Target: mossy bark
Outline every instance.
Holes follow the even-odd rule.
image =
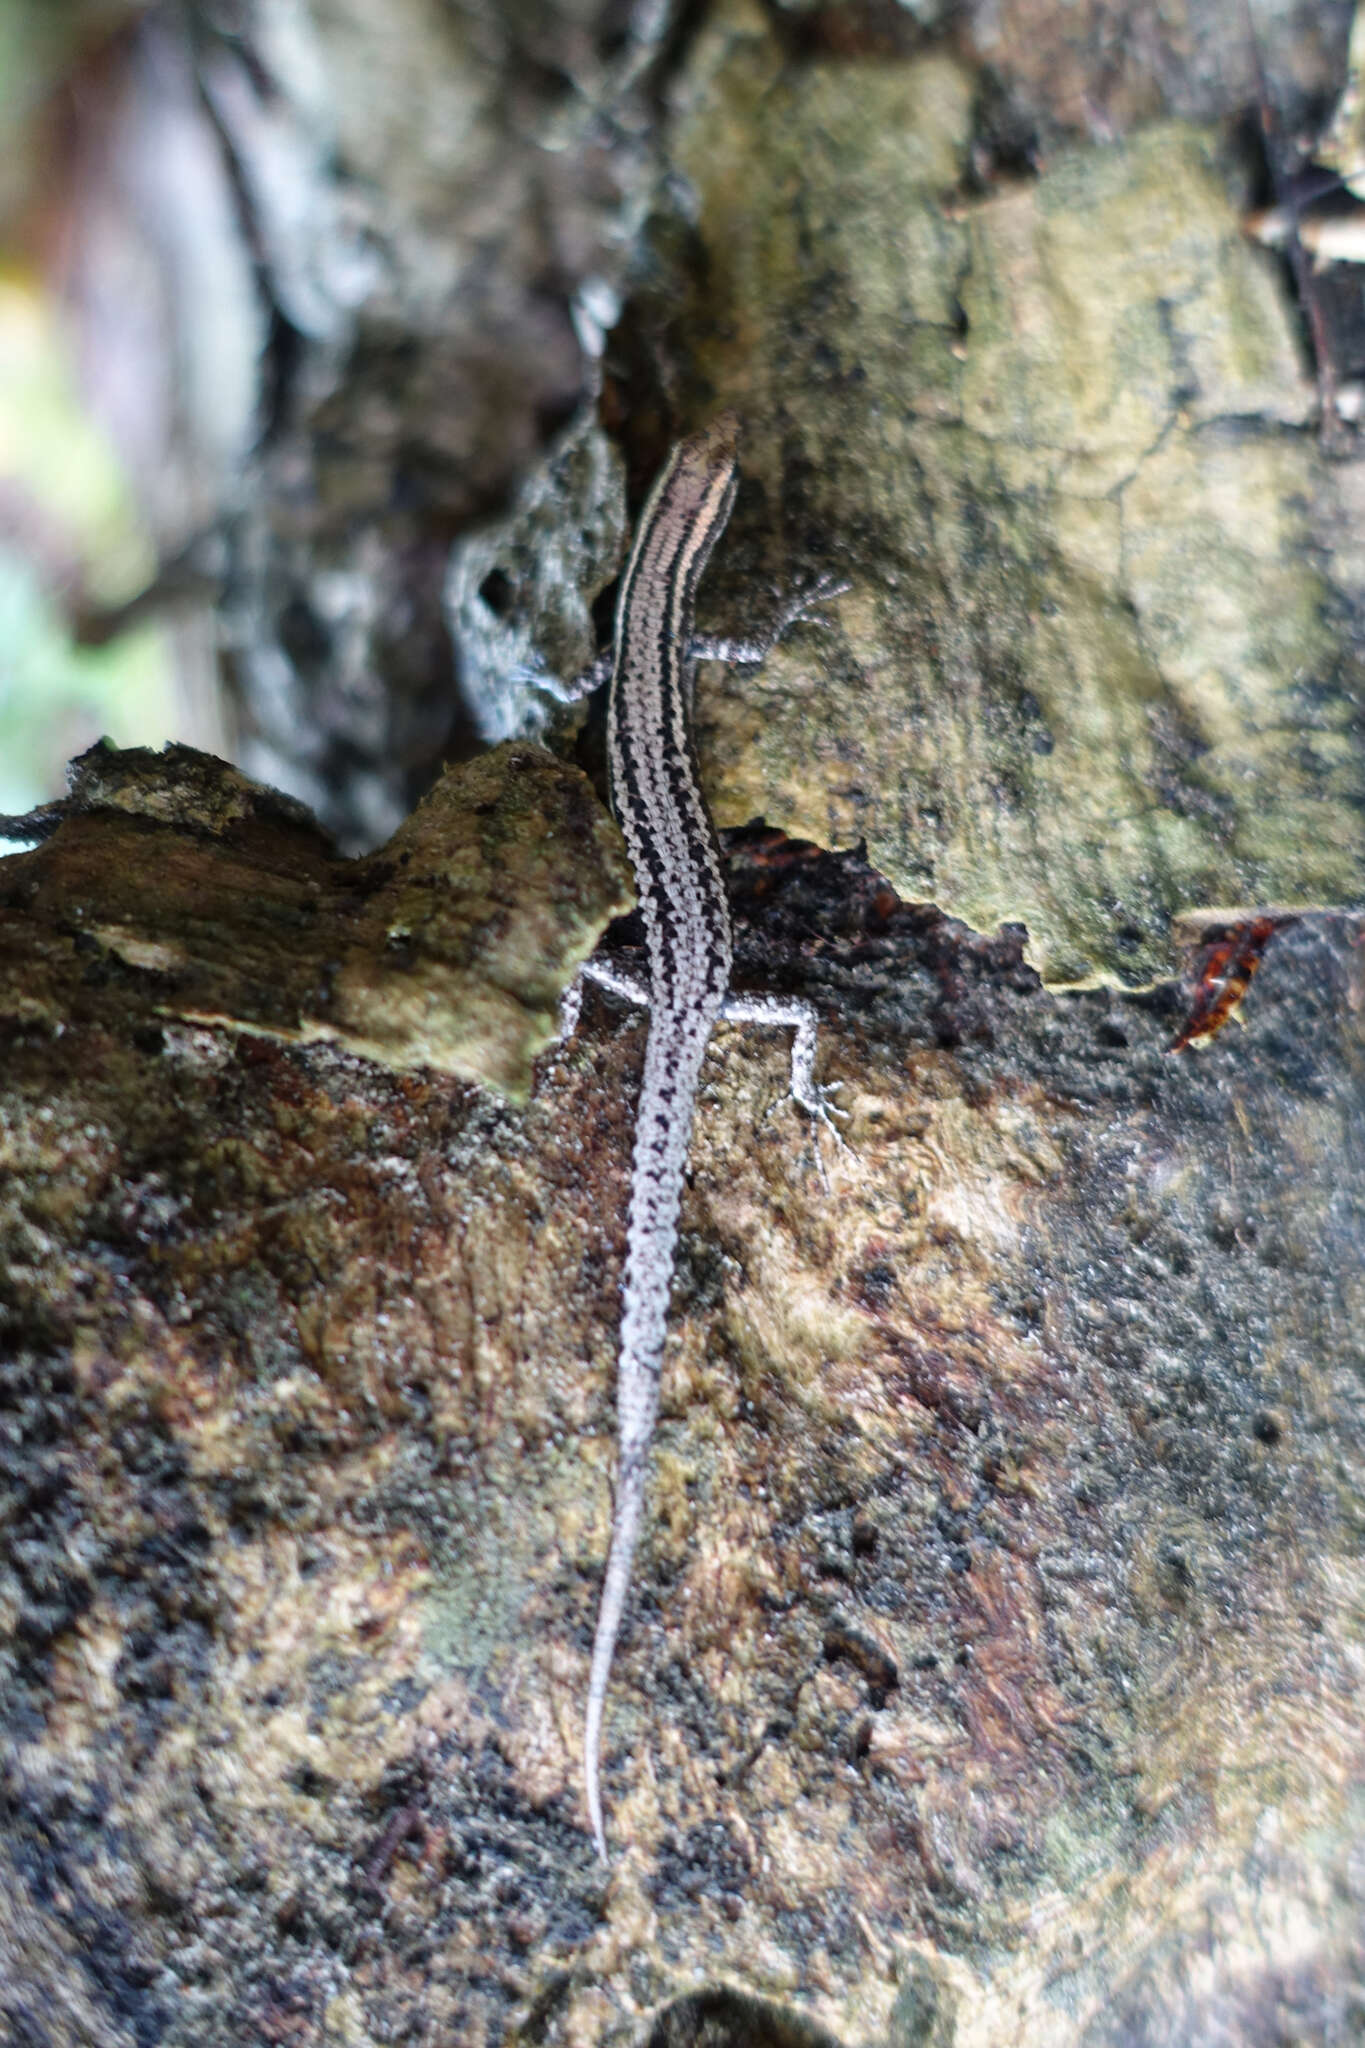
[[[844,1082],[846,1149],[825,1144],[790,1103],[779,1037],[721,1029],[699,1101],[645,1542],[613,1684],[604,1772],[614,1867],[595,1863],[580,1802],[583,1689],[611,1510],[617,1289],[644,1021],[592,997],[572,1043],[553,1042],[555,995],[628,892],[619,841],[580,771],[520,739],[448,777],[384,849],[348,863],[304,813],[194,755],[88,758],[61,828],[0,868],[0,2018],[19,2042],[238,2048],[241,2042],[978,2048],[1353,2039],[1362,1962],[1362,1027],[1356,687],[1359,465],[1323,460],[1275,278],[1242,242],[1209,132],[1170,124],[1054,158],[1029,185],[961,186],[979,77],[960,50],[855,63],[738,5],[714,13],[675,83],[671,186],[619,347],[674,377],[678,425],[725,401],[745,413],[744,493],[706,605],[719,624],[744,623],[765,569],[844,565],[855,587],[758,675],[700,678],[703,771],[730,836],[742,982],[808,994],[823,1015],[819,1078]],[[1179,1059],[1171,920],[1212,903],[1272,900],[1304,912],[1271,943],[1238,1029]]]
[[[678,2006],[668,2038],[906,2042],[1129,2042],[1162,2015],[1188,2040],[1297,2013],[1303,2038],[1327,2041],[1357,1960],[1360,1712],[1361,1040],[1358,948],[1338,921],[1281,935],[1256,982],[1249,1023],[1192,1060],[1167,1056],[1177,996],[1049,995],[1004,940],[905,909],[859,864],[741,840],[735,857],[749,976],[807,986],[827,1014],[821,1072],[846,1084],[848,1148],[824,1160],[785,1094],[783,1047],[760,1035],[720,1032],[700,1105],[646,1541],[613,1694],[606,1777],[617,1866],[605,1877],[583,1831],[578,1743],[587,1651],[610,1510],[616,1287],[643,1025],[597,1008],[519,1106],[436,1071],[413,977],[363,911],[365,863],[308,890],[307,957],[371,962],[363,984],[405,991],[362,1056],[280,1017],[304,943],[259,878],[304,878],[321,857],[303,824],[200,762],[137,763],[133,808],[97,804],[3,869],[4,1280],[5,2016],[21,2038],[106,2042],[331,2038],[596,2041],[667,2010],[702,1974],[715,1995]],[[575,928],[620,885],[609,839],[550,926]],[[413,832],[403,886],[424,900],[449,888],[439,836]],[[553,767],[537,813],[568,823],[582,799]],[[528,986],[555,974],[539,905]],[[213,934],[213,1025],[197,975]],[[791,932],[822,935],[803,967]]]

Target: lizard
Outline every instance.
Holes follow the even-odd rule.
[[[583,1740],[584,1789],[592,1835],[599,1857],[608,1860],[600,1781],[600,1751],[609,1680],[642,1522],[650,1446],[656,1417],[683,1180],[701,1064],[715,1023],[723,1019],[792,1027],[791,1095],[837,1136],[827,1095],[813,1080],[816,1016],[805,1001],[731,992],[732,930],[718,842],[699,782],[690,722],[695,663],[701,658],[760,663],[790,624],[848,586],[825,577],[788,603],[763,641],[701,640],[693,632],[695,589],[733,505],[738,479],[738,423],[724,412],[707,427],[675,445],[642,511],[617,596],[608,703],[608,760],[611,801],[634,871],[644,930],[648,982],[642,983],[605,962],[589,960],[581,973],[618,996],[648,1005],[650,1019],[636,1125],[625,1255],[617,1375],[618,1465],[614,1514],[591,1659]],[[562,1028],[566,1038],[577,1024],[582,978],[566,996]],[[583,694],[600,675],[591,669],[572,694]]]

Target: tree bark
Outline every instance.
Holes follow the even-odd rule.
[[[877,7],[817,8],[784,25],[737,1],[665,51],[668,73],[613,72],[669,167],[604,375],[637,486],[672,432],[726,401],[745,416],[744,489],[708,606],[738,630],[770,574],[837,563],[854,588],[757,676],[706,670],[697,686],[702,765],[728,839],[743,985],[809,994],[823,1014],[819,1077],[844,1083],[846,1149],[828,1147],[786,1098],[786,1049],[772,1034],[719,1030],[697,1114],[645,1543],[611,1693],[605,1767],[613,1868],[596,1864],[582,1812],[580,1741],[588,1654],[610,1519],[617,1289],[644,1021],[592,996],[574,1040],[555,1041],[556,995],[630,892],[619,841],[588,779],[594,731],[508,676],[516,739],[451,771],[378,850],[351,860],[300,807],[195,754],[87,756],[35,847],[0,863],[0,1862],[0,2015],[18,2043],[639,2043],[888,2048],[1352,2041],[1362,2021],[1362,1245],[1358,457],[1324,450],[1279,273],[1240,237],[1236,162],[1208,129],[1248,89],[1244,45],[1191,15],[1183,65],[1154,29],[1111,58],[1102,11],[999,10],[995,55]],[[361,513],[315,487],[337,417],[372,426],[374,286],[349,340],[308,338],[291,414],[251,482],[248,669],[267,674],[295,567],[320,605],[344,542],[365,621],[374,538],[409,518],[423,545],[375,570],[485,657],[566,581],[543,630],[582,639],[620,520],[596,425],[580,421],[506,520],[447,561],[455,528],[499,499],[547,419],[528,393],[504,474],[449,454],[452,497],[416,513],[380,464]],[[1208,951],[1176,953],[1175,919],[1273,910],[1240,1028],[1173,1056]],[[412,79],[485,16],[412,8],[391,25]],[[384,730],[380,805],[320,774],[320,803],[348,844],[403,791]],[[321,3],[297,16],[356,92],[357,14]],[[423,114],[393,220],[436,235],[414,170],[437,145]],[[467,397],[463,428],[491,450],[504,400]],[[1328,78],[1328,14],[1296,75]],[[261,543],[308,474],[289,545]],[[350,652],[391,684],[366,625]],[[328,405],[301,405],[327,360]]]

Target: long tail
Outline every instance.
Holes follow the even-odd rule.
[[[613,1526],[591,1660],[584,1738],[585,1794],[594,1841],[602,1860],[608,1859],[600,1787],[600,1750],[607,1691],[642,1521],[650,1448],[657,1411],[682,1185],[696,1084],[710,1028],[693,1020],[690,1029],[662,1028],[657,1013],[652,1017],[637,1121],[628,1227],[617,1385],[619,1465]]]
[[[584,1737],[584,1761],[586,1800],[595,1846],[604,1863],[608,1858],[600,1786],[600,1750],[606,1698],[615,1649],[631,1579],[633,1561],[642,1520],[647,1463],[643,1456],[632,1468],[621,1462],[615,1520],[600,1603],[592,1657]]]

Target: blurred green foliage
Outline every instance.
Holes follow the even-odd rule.
[[[62,791],[64,762],[105,732],[121,744],[159,744],[171,733],[175,713],[171,666],[163,632],[144,625],[96,649],[73,644],[63,600],[110,604],[130,596],[155,572],[154,554],[112,450],[79,403],[51,309],[36,282],[13,274],[0,277],[0,813],[21,811]]]

